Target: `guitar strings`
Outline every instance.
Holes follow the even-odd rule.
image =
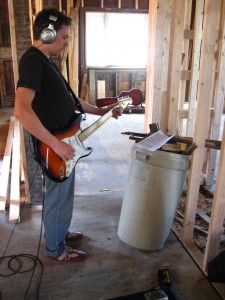
[[[0,256],[0,269],[3,262],[7,264],[8,270],[11,270],[7,275],[0,271],[0,277],[10,277],[17,274],[21,274],[26,273],[32,271],[30,279],[27,286],[23,300],[27,300],[36,294],[36,299],[39,300],[39,295],[41,283],[44,271],[44,266],[40,258],[38,257],[39,255],[41,243],[43,223],[43,210],[42,208],[41,223],[37,251],[36,255],[22,253],[22,254],[13,255],[5,256],[6,252],[8,249],[14,233],[24,207],[31,189],[34,183],[34,180],[36,176],[37,172],[39,166],[37,165],[36,169],[29,188],[25,196],[25,199],[21,207],[19,215],[13,228],[2,256]],[[41,267],[40,268],[40,274],[37,283],[37,287],[35,291],[29,296],[28,295],[33,279],[37,266]],[[31,264],[31,268],[24,269],[23,259],[27,263],[27,259]],[[0,289],[0,299],[3,299],[3,295]],[[31,146],[29,141],[30,150],[33,153]],[[42,175],[43,181],[45,176]],[[43,200],[44,202],[44,195]]]

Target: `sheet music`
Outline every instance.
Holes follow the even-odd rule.
[[[152,134],[146,138],[135,144],[135,147],[140,149],[145,150],[154,151],[160,148],[174,136],[174,135],[168,137],[168,136],[164,134],[161,130],[158,131]]]

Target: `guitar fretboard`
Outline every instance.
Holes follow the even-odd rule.
[[[113,110],[111,110],[109,111],[101,117],[94,123],[88,127],[83,130],[79,135],[79,139],[82,144],[93,132],[94,132],[105,123],[108,119],[112,117],[113,113]]]

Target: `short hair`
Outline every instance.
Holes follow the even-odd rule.
[[[38,40],[40,37],[42,30],[48,27],[50,23],[53,24],[56,31],[57,32],[63,25],[70,26],[72,21],[72,19],[61,12],[57,10],[53,9],[42,9],[37,15],[34,22],[33,27],[33,36],[35,40]],[[50,15],[57,17],[57,20],[55,21],[51,21],[50,19]]]

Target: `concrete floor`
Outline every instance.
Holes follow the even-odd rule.
[[[163,249],[158,251],[142,251],[124,243],[118,238],[117,233],[121,207],[123,199],[124,189],[127,182],[130,159],[130,149],[134,142],[120,132],[128,131],[143,132],[144,115],[124,114],[120,120],[111,119],[89,138],[85,145],[95,148],[91,155],[80,160],[76,167],[76,185],[74,201],[74,214],[71,229],[81,230],[84,234],[83,241],[72,246],[86,252],[88,256],[86,262],[76,263],[60,263],[48,260],[44,255],[43,246],[43,237],[40,238],[42,213],[42,207],[25,204],[21,213],[21,222],[15,225],[8,223],[8,211],[0,216],[0,256],[27,254],[21,258],[23,264],[22,271],[32,269],[33,263],[27,255],[37,256],[39,241],[40,245],[39,258],[45,270],[41,276],[41,265],[37,263],[30,288],[26,298],[25,294],[33,271],[25,272],[8,277],[0,277],[0,288],[3,300],[37,299],[37,290],[39,281],[42,276],[39,294],[39,299],[44,300],[72,299],[81,300],[106,300],[148,290],[158,286],[157,270],[161,268],[169,268],[173,285],[178,295],[180,300],[214,300],[221,299],[215,290],[209,283],[171,231]],[[4,259],[0,266],[1,275],[10,273],[7,263],[7,259]],[[84,127],[96,120],[96,116],[89,116]],[[17,269],[17,263],[13,262],[13,267]]]

